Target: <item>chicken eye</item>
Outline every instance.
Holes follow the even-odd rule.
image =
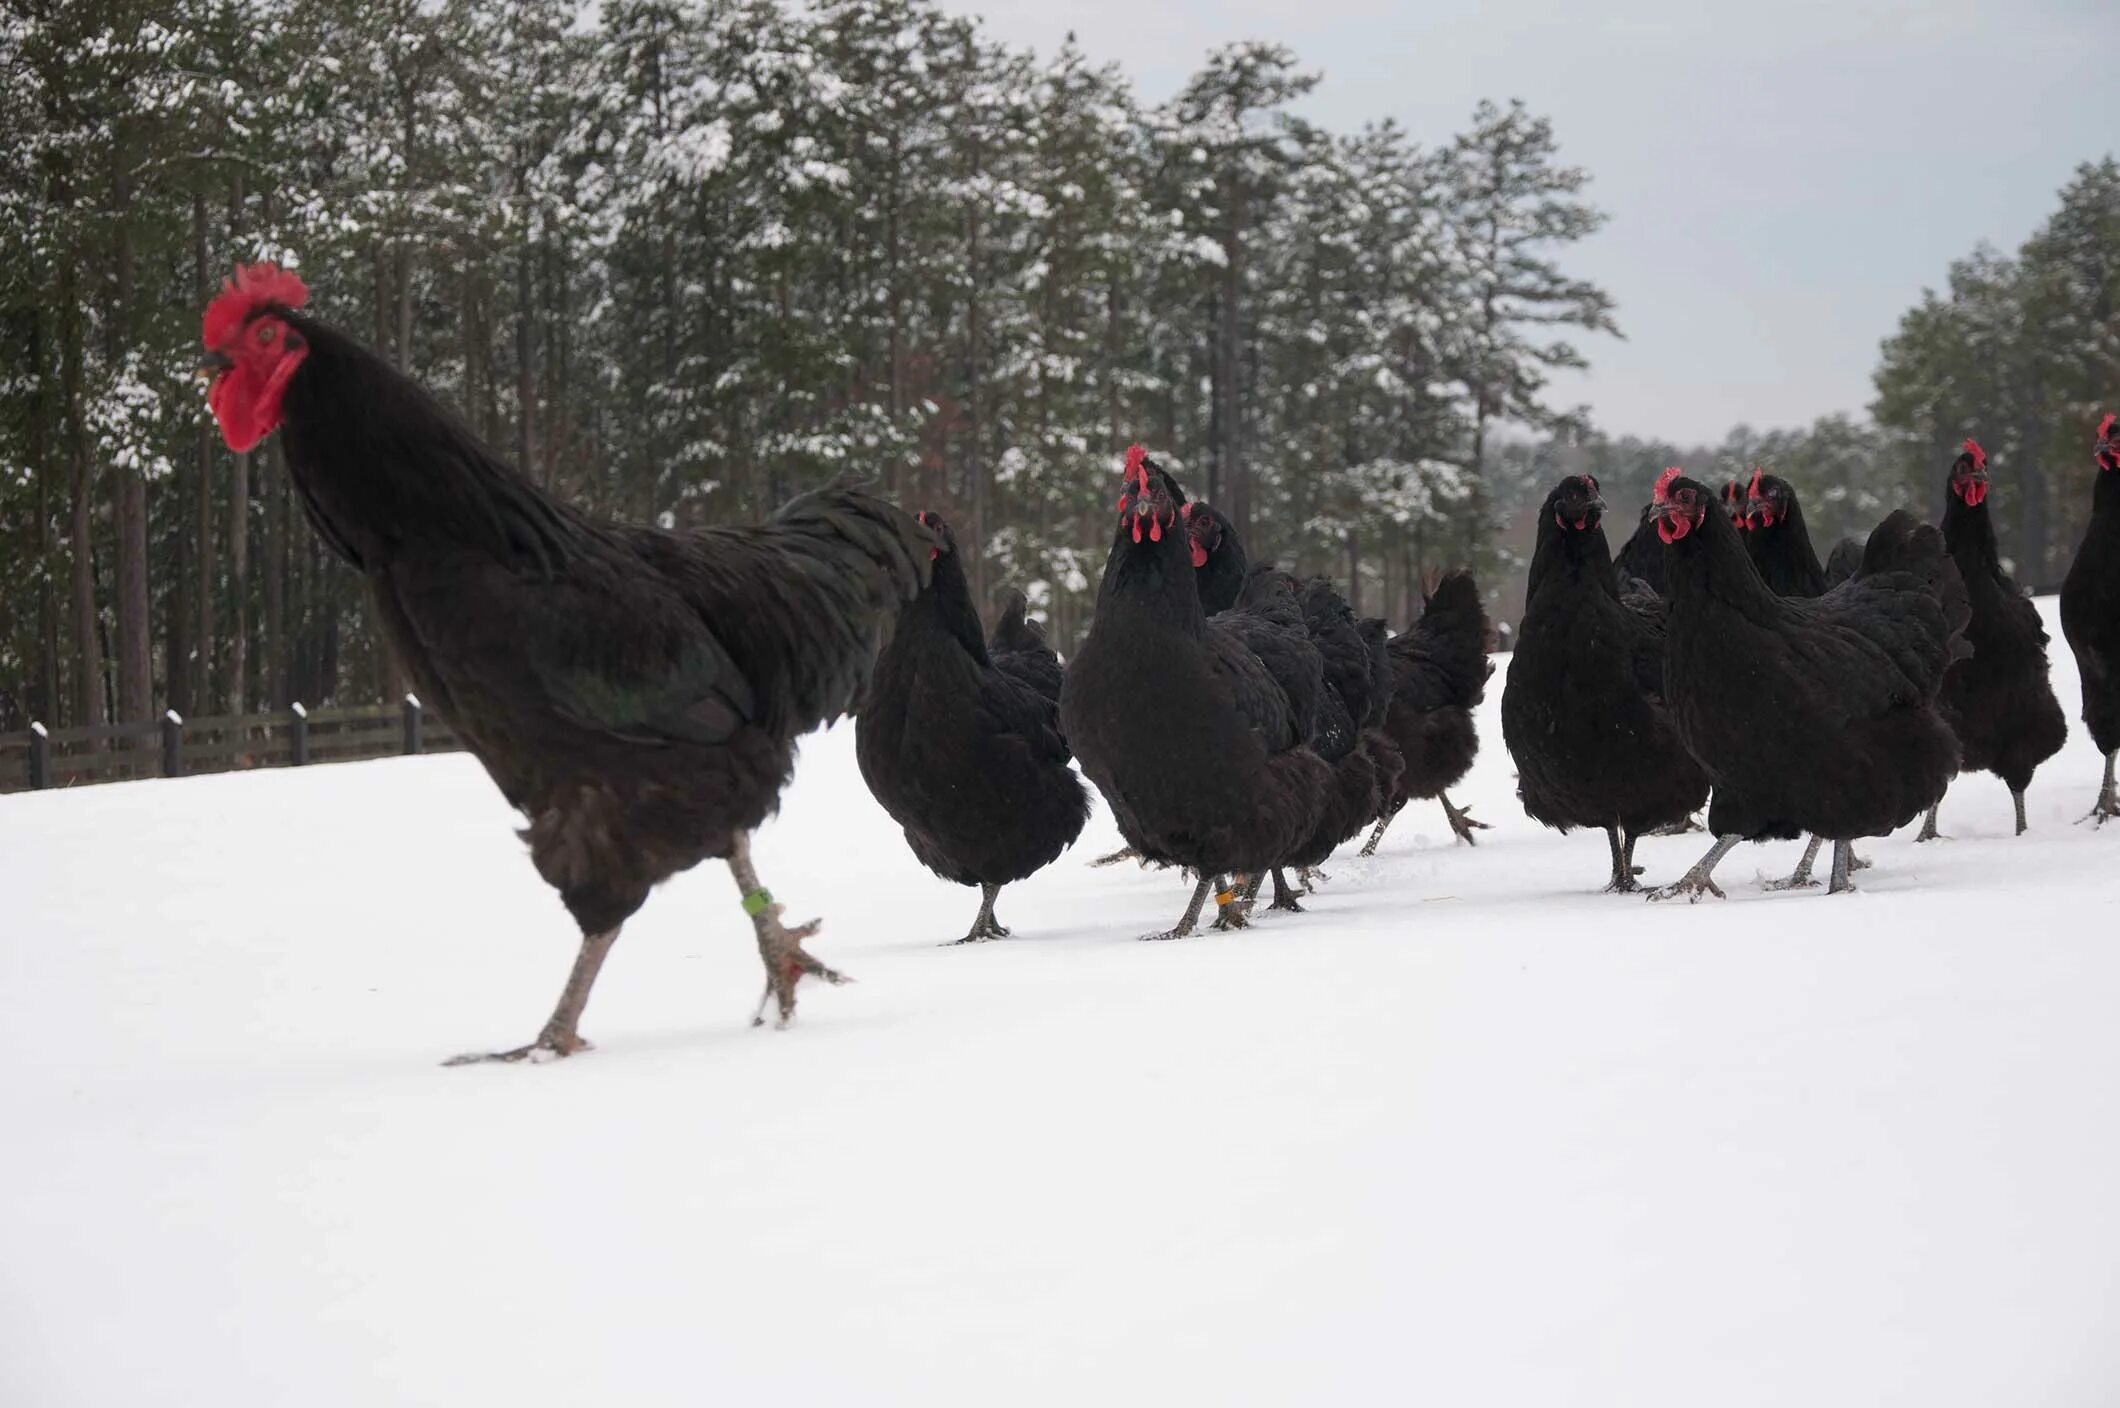
[[[261,345],[269,345],[274,339],[277,333],[277,328],[275,324],[268,322],[259,324],[255,339]]]

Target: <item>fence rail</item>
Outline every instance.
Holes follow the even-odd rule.
[[[414,695],[397,703],[310,711],[298,702],[284,712],[213,716],[186,720],[170,710],[156,720],[51,730],[36,722],[27,731],[0,735],[0,794],[159,776],[167,777],[460,750],[461,744],[442,719],[431,717]]]

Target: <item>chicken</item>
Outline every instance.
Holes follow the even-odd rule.
[[[2091,518],[2061,591],[2060,606],[2064,634],[2078,661],[2082,693],[2082,718],[2104,760],[2103,782],[2096,803],[2085,819],[2095,818],[2099,826],[2120,814],[2120,796],[2116,796],[2115,772],[2120,753],[2120,430],[2110,413],[2100,423],[2094,454],[2097,470]]]
[[[1822,595],[1826,589],[1825,574],[1810,539],[1797,492],[1787,481],[1756,468],[1744,496],[1742,518],[1748,555],[1765,583],[1777,596],[1810,598]]]
[[[1025,619],[1026,600],[1015,592],[991,641],[983,638],[953,533],[937,514],[918,517],[938,539],[930,584],[902,610],[893,636],[877,660],[872,685],[855,725],[857,761],[872,794],[901,827],[916,859],[944,880],[981,889],[983,903],[961,944],[1009,936],[994,913],[1000,888],[1038,872],[1075,841],[1087,820],[1089,800],[1058,727],[1058,700],[1063,676],[1057,657]]]
[[[1469,571],[1454,571],[1438,578],[1424,598],[1422,617],[1412,628],[1390,640],[1391,695],[1383,729],[1400,755],[1401,772],[1396,786],[1385,789],[1381,814],[1361,853],[1373,855],[1394,818],[1411,799],[1438,798],[1454,833],[1467,844],[1475,844],[1473,831],[1487,826],[1450,802],[1446,792],[1468,774],[1478,752],[1476,711],[1495,666],[1486,651],[1487,622],[1478,589]]]
[[[1662,602],[1652,594],[1621,596],[1601,521],[1604,506],[1594,477],[1579,475],[1561,479],[1542,504],[1519,638],[1506,678],[1502,704],[1503,739],[1518,769],[1520,799],[1531,818],[1562,831],[1591,826],[1606,831],[1612,867],[1608,893],[1639,889],[1632,851],[1640,835],[1687,819],[1707,799],[1708,777],[1677,739],[1664,697]]]
[[[1973,653],[1950,668],[1944,679],[1939,703],[1960,744],[1962,770],[1993,772],[2010,787],[2018,835],[2026,831],[2025,791],[2039,765],[2059,751],[2066,739],[2067,723],[2049,681],[2046,632],[2035,607],[2000,565],[1997,541],[1987,504],[1990,482],[1985,452],[1970,438],[1949,471],[1942,535],[1967,591],[1971,614],[1965,638]],[[1938,806],[1931,806],[1918,840],[1936,839]]]
[[[1660,597],[1666,591],[1664,547],[1656,535],[1653,503],[1643,505],[1636,527],[1622,548],[1616,562],[1622,593],[1629,591],[1629,582],[1638,582]],[[1722,494],[1725,510],[1742,530],[1745,526],[1745,487],[1736,480],[1729,480],[1724,486]]]
[[[1741,840],[1790,839],[1808,833],[1834,841],[1831,891],[1848,891],[1853,838],[1889,833],[1940,799],[1958,764],[1958,745],[1936,704],[1944,673],[1966,651],[1961,638],[1970,611],[1938,530],[1898,511],[1873,532],[1858,577],[1816,599],[1775,597],[1748,561],[1739,534],[1723,515],[1710,511],[1709,490],[1672,468],[1658,482],[1655,499],[1671,579],[1665,678],[1676,735],[1714,784],[1708,825],[1716,844],[1684,878],[1650,897],[1721,895],[1712,878],[1714,866]]]
[[[857,488],[836,486],[795,498],[762,527],[669,531],[601,522],[542,492],[411,379],[301,309],[308,292],[296,276],[262,264],[241,269],[204,314],[210,406],[231,449],[245,452],[278,428],[294,489],[325,543],[365,577],[385,635],[419,688],[521,813],[532,862],[581,928],[581,949],[554,1011],[533,1043],[513,1050],[458,1060],[565,1057],[588,1047],[577,1029],[594,981],[622,926],[659,882],[708,858],[726,858],[768,973],[755,1024],[774,998],[784,1026],[803,976],[845,981],[801,946],[818,924],[790,926],[753,865],[749,834],[773,812],[792,770],[796,737],[856,706],[886,630],[927,579],[933,539],[911,516]]]
[[[1176,485],[1136,445],[1128,451],[1118,525],[1088,633],[1068,667],[1061,695],[1061,723],[1083,772],[1102,792],[1125,839],[1145,860],[1190,867],[1200,878],[1188,908],[1173,929],[1148,937],[1177,939],[1192,932],[1209,891],[1230,874],[1248,876],[1281,864],[1315,833],[1332,787],[1332,770],[1310,746],[1310,732],[1267,666],[1224,621],[1211,621],[1202,607]],[[1234,898],[1224,889],[1217,901],[1226,908]]]
[[[1860,567],[1864,548],[1864,541],[1853,537],[1843,537],[1831,550],[1825,564],[1824,573],[1826,590],[1830,590],[1854,576]]]
[[[1388,668],[1380,639],[1364,631],[1330,580],[1317,576],[1302,582],[1269,564],[1252,565],[1232,522],[1212,505],[1200,500],[1181,505],[1203,608],[1234,625],[1247,622],[1270,602],[1282,613],[1292,604],[1294,616],[1281,616],[1273,644],[1281,644],[1288,623],[1303,648],[1300,662],[1276,663],[1260,640],[1254,644],[1297,700],[1308,687],[1308,655],[1315,654],[1319,670],[1310,736],[1311,747],[1333,770],[1333,790],[1314,834],[1274,870],[1273,909],[1300,909],[1281,871],[1289,866],[1308,872],[1378,815],[1383,776],[1396,752],[1379,731],[1388,697],[1385,685]]]

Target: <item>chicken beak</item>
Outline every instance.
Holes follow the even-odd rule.
[[[199,380],[209,382],[234,366],[233,359],[224,353],[215,351],[206,353],[195,368],[194,375]]]

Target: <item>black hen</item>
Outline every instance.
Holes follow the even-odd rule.
[[[1334,769],[1333,791],[1315,833],[1282,863],[1306,870],[1318,865],[1378,814],[1384,775],[1392,766],[1383,755],[1390,745],[1378,733],[1387,696],[1378,687],[1387,667],[1380,637],[1364,630],[1332,583],[1321,576],[1300,582],[1277,567],[1251,564],[1233,524],[1211,504],[1196,501],[1183,509],[1204,608],[1219,607],[1232,582],[1243,581],[1231,610],[1216,618],[1236,622],[1270,602],[1280,611],[1292,603],[1304,643],[1317,658],[1320,673],[1311,734],[1312,749]],[[1299,909],[1277,866],[1273,907]]]
[[[1744,497],[1740,519],[1748,555],[1765,584],[1778,596],[1808,598],[1820,596],[1827,590],[1827,579],[1808,533],[1799,497],[1789,481],[1755,470]]]
[[[1960,744],[1962,769],[1993,772],[2009,786],[2014,802],[2017,835],[2027,830],[2024,794],[2036,769],[2064,744],[2068,727],[2049,680],[2048,637],[2036,608],[2001,566],[1996,537],[1987,503],[1990,485],[1985,452],[1970,438],[1949,473],[1942,535],[1967,591],[1971,614],[1965,638],[1973,654],[1952,666],[1944,680],[1939,703]],[[1919,840],[1936,837],[1937,807],[1932,805]]]
[[[1393,819],[1411,799],[1438,798],[1453,832],[1468,844],[1474,843],[1473,830],[1487,827],[1450,802],[1446,793],[1469,773],[1479,748],[1476,713],[1494,666],[1486,651],[1487,622],[1476,583],[1468,571],[1454,571],[1442,576],[1425,596],[1422,615],[1412,628],[1391,639],[1387,646],[1392,690],[1383,727],[1401,763],[1396,785],[1384,787],[1382,814],[1361,853],[1373,855]]]
[[[836,486],[794,499],[764,526],[677,531],[602,523],[539,490],[415,383],[348,338],[294,311],[307,297],[299,280],[266,266],[245,269],[206,312],[210,404],[232,449],[247,450],[278,426],[296,493],[326,543],[365,577],[386,636],[420,688],[529,823],[523,833],[538,871],[557,891],[584,934],[578,959],[555,1010],[536,1041],[501,1058],[566,1056],[585,1047],[577,1023],[608,949],[655,884],[710,857],[727,858],[767,969],[767,993],[786,1022],[802,975],[842,980],[800,946],[815,924],[788,929],[750,862],[749,833],[776,809],[799,735],[856,707],[887,628],[927,578],[932,538],[911,516],[859,489]]]
[[[894,637],[879,656],[869,696],[856,722],[857,760],[871,792],[900,826],[917,860],[945,880],[982,889],[982,906],[963,943],[1008,936],[994,912],[999,890],[1047,866],[1076,839],[1087,819],[1089,800],[1058,726],[1058,701],[1063,675],[1057,657],[1025,619],[1026,600],[1015,592],[991,641],[983,638],[953,534],[937,514],[919,518],[939,538],[931,583],[900,614]]]
[[[1712,869],[1741,840],[1791,839],[1808,832],[1834,841],[1832,890],[1847,890],[1853,838],[1888,833],[1935,803],[1958,767],[1957,743],[1936,705],[1944,673],[1966,650],[1960,637],[1970,613],[1964,590],[1938,531],[1900,511],[1872,533],[1858,577],[1816,599],[1776,597],[1749,562],[1738,530],[1711,508],[1708,489],[1673,469],[1657,484],[1659,531],[1670,546],[1670,591],[1665,679],[1675,731],[1714,783],[1709,822],[1716,845],[1681,881],[1651,896],[1718,894]]]
[[[1707,799],[1708,777],[1678,740],[1664,695],[1664,618],[1662,602],[1651,593],[1620,593],[1601,522],[1603,504],[1593,477],[1572,475],[1555,486],[1542,506],[1518,643],[1509,668],[1501,707],[1505,741],[1518,769],[1520,797],[1529,816],[1553,828],[1597,827],[1606,831],[1612,866],[1608,892],[1629,892],[1638,888],[1632,850],[1641,834],[1685,820]]]
[[[2079,663],[2083,719],[2104,759],[2103,783],[2091,814],[2101,827],[2107,819],[2120,816],[2120,795],[2116,795],[2116,760],[2120,760],[2120,432],[2114,415],[2108,413],[2100,424],[2094,454],[2097,471],[2090,522],[2062,588],[2060,604],[2063,631]]]
[[[1331,788],[1331,770],[1310,746],[1310,732],[1271,671],[1234,630],[1203,611],[1176,485],[1136,447],[1129,451],[1119,521],[1089,632],[1068,667],[1061,695],[1061,723],[1083,771],[1104,795],[1124,838],[1146,860],[1190,867],[1201,877],[1185,916],[1161,938],[1190,934],[1212,883],[1228,873],[1255,874],[1282,863],[1314,834]]]

